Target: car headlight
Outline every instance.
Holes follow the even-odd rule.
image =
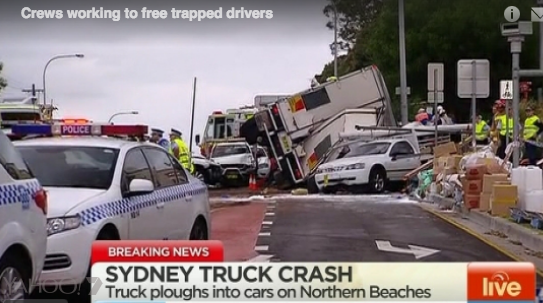
[[[345,170],[363,169],[365,168],[365,164],[363,163],[355,163],[357,164],[352,164],[345,167]]]
[[[59,233],[61,232],[78,228],[81,224],[81,220],[79,215],[74,216],[64,217],[52,218],[47,220],[47,232],[48,236]]]

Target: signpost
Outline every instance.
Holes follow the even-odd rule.
[[[485,59],[464,59],[457,62],[457,81],[458,89],[457,93],[459,98],[464,98],[466,99],[471,98],[472,119],[472,146],[475,151],[476,145],[476,102],[478,98],[488,98],[490,94],[490,62]]]
[[[506,116],[509,117],[510,102],[512,101],[513,97],[513,81],[511,80],[501,80],[500,83],[500,99],[506,100],[505,101],[505,106]],[[509,124],[509,120],[507,117],[505,126],[506,128],[506,146],[509,145],[509,130],[511,126]]]
[[[444,63],[428,63],[428,102],[432,102],[433,100],[434,108],[433,112],[435,131],[434,146],[437,146],[438,142],[438,125],[437,120],[438,116],[437,109],[438,103],[444,103],[444,96],[443,92],[444,86]]]

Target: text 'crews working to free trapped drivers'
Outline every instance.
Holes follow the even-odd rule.
[[[35,10],[25,6],[21,11],[21,17],[25,19],[63,19],[67,17],[67,19],[109,19],[113,21],[119,21],[122,19],[134,20],[132,19],[153,19],[157,20],[172,19],[180,19],[192,21],[201,21],[207,19],[222,19],[225,17],[228,19],[273,19],[273,10],[253,10],[242,7],[238,9],[234,7],[223,11],[222,6],[215,10],[185,10],[173,8],[169,10],[152,10],[144,7],[139,10],[135,10],[127,8],[123,10],[115,10],[93,7],[87,10]]]

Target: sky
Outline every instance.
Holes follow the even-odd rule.
[[[208,1],[204,0],[111,1],[96,0],[86,4],[57,1],[23,0],[0,4],[0,62],[4,63],[3,75],[8,81],[8,87],[2,94],[7,97],[22,95],[21,89],[30,88],[33,83],[42,88],[44,67],[49,59],[57,55],[82,53],[85,57],[53,60],[46,70],[46,95],[58,108],[56,118],[87,118],[97,122],[104,122],[117,112],[138,111],[139,115],[119,115],[113,121],[119,124],[144,124],[168,131],[172,128],[181,130],[187,142],[190,133],[193,79],[197,77],[194,134],[202,134],[209,114],[214,111],[254,104],[256,94],[289,94],[309,88],[311,78],[322,71],[324,64],[332,60],[329,45],[333,40],[333,32],[326,28],[327,19],[322,12],[326,0],[283,1],[239,0]],[[121,10],[120,20],[102,19],[69,19],[68,10],[88,10],[93,9]],[[222,18],[194,20],[172,18],[171,8],[178,10],[214,10],[211,14]],[[272,18],[253,19],[227,18],[229,9],[240,9],[249,10],[269,10],[273,12]],[[143,8],[168,11],[167,19],[142,19]],[[61,10],[62,19],[54,18],[58,12],[49,12],[53,18],[38,18],[38,11],[31,19],[32,10]],[[125,18],[124,8],[139,11],[136,19]]]

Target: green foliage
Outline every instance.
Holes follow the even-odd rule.
[[[7,88],[7,84],[8,84],[6,79],[0,76],[0,91],[2,91],[6,86]],[[0,62],[0,74],[2,73],[3,67],[3,63]]]
[[[405,2],[405,27],[406,41],[407,83],[411,89],[410,104],[427,99],[427,64],[431,62],[443,62],[445,67],[445,108],[460,121],[469,120],[470,100],[457,99],[456,68],[459,59],[488,59],[491,63],[491,97],[487,100],[479,100],[478,108],[485,112],[490,110],[492,101],[499,98],[499,80],[511,78],[511,55],[507,39],[501,36],[500,24],[505,22],[503,15],[504,9],[512,4],[508,0],[496,0],[491,2],[480,0],[458,0],[452,1],[410,0]],[[376,64],[384,75],[389,91],[394,99],[395,113],[397,110],[399,97],[394,94],[400,81],[399,64],[398,0],[386,0],[373,11],[373,15],[358,14],[360,26],[353,25],[352,17],[340,18],[351,21],[339,23],[345,27],[339,31],[343,40],[355,35],[355,41],[348,41],[352,46],[340,70],[346,73],[370,64]],[[535,68],[539,67],[538,56],[538,29],[535,23],[533,36],[527,38],[523,45],[520,64],[524,68]],[[349,9],[348,1],[353,7],[360,3],[368,3],[370,0],[330,0],[338,2],[337,8],[339,13],[346,16],[357,14],[353,8]],[[536,6],[533,0],[519,0],[514,3],[521,10],[521,20],[530,20],[530,6]],[[532,81],[534,90],[541,81],[536,79],[522,79]],[[328,63],[323,70],[323,76],[329,73]],[[410,110],[411,117],[416,112]]]

